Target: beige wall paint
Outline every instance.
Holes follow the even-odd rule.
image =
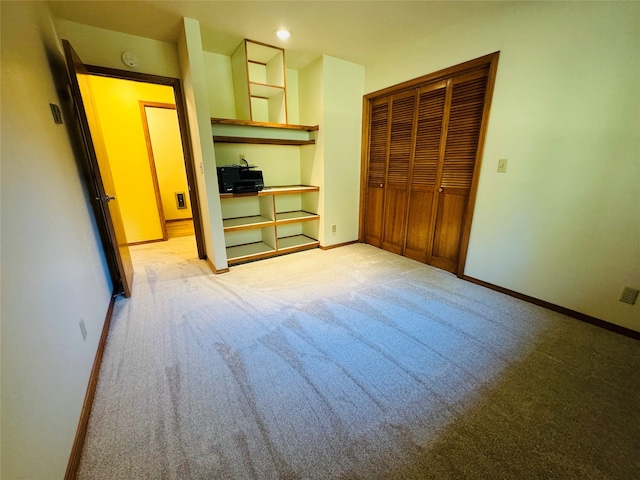
[[[187,113],[196,168],[196,178],[202,216],[204,238],[207,255],[217,270],[223,270],[227,268],[221,208],[217,182],[216,162],[212,139],[206,75],[199,24],[196,20],[184,18],[182,32],[178,43],[178,47]]]
[[[1,127],[1,315],[1,478],[6,479],[63,479],[74,438],[91,370],[112,290],[90,203],[74,153],[80,143],[66,90],[67,80],[61,48],[47,3],[38,2],[2,2],[1,31],[2,118]],[[61,105],[65,125],[54,124],[48,103]],[[83,318],[89,336],[84,341],[78,325]]]
[[[299,116],[301,124],[308,125],[318,125],[319,129],[316,134],[316,144],[300,147],[301,163],[301,182],[305,184],[319,186],[320,190],[318,194],[318,212],[320,216],[318,238],[320,245],[325,245],[324,229],[325,221],[325,173],[324,169],[325,129],[323,105],[324,105],[324,92],[322,75],[323,71],[324,57],[321,57],[298,72],[299,90]]]
[[[286,69],[286,91],[287,115],[288,123],[293,124],[300,124],[299,117],[299,94],[298,73],[296,70]]]
[[[320,186],[320,227],[319,240],[324,247],[357,240],[358,236],[361,122],[364,81],[364,67],[333,57],[325,55],[299,72],[300,121],[304,124],[319,124],[319,129],[315,147],[303,147],[301,155],[301,169],[303,182]],[[332,225],[336,225],[336,232],[332,232]]]
[[[99,113],[100,122],[110,164],[128,242],[132,243],[163,239],[162,225],[159,213],[141,115],[139,101],[152,101],[164,103],[174,103],[174,96],[172,87],[97,76],[91,76],[91,83],[95,104]]]
[[[325,192],[324,211],[324,246],[340,244],[358,239],[361,156],[362,102],[365,70],[363,66],[333,57],[325,55],[323,64],[324,134],[324,188]],[[332,232],[332,225],[336,225],[336,232]]]
[[[216,143],[215,148],[217,166],[222,166],[240,163],[240,155],[244,155],[249,165],[255,165],[263,172],[264,182],[266,186],[296,185],[300,183],[300,151],[297,147],[272,145],[267,146],[254,144]]]
[[[180,71],[176,45],[174,44],[77,23],[60,19],[55,19],[56,27],[60,38],[68,39],[85,64],[94,65],[176,78],[180,78]],[[133,69],[122,62],[121,56],[126,50],[133,53],[139,58],[139,65]]]
[[[531,296],[626,327],[640,331],[640,304],[630,306],[617,301],[625,284],[640,289],[640,119],[640,42],[639,38],[640,6],[637,2],[516,2],[430,35],[426,31],[424,41],[389,54],[367,70],[365,90],[369,92],[498,50],[501,54],[482,168],[465,274]],[[499,158],[509,159],[507,174],[496,173]]]
[[[173,220],[191,218],[192,215],[184,159],[177,115],[175,109],[171,109],[152,107],[145,107],[150,138],[162,202],[165,220]],[[184,193],[186,208],[182,209],[177,208],[176,193]]]
[[[231,57],[223,55],[204,51],[202,53],[205,68],[207,95],[208,99],[210,116],[220,118],[236,118],[236,111],[234,89],[232,80]]]

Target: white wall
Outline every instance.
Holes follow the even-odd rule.
[[[170,77],[175,78],[180,78],[180,68],[175,44],[85,25],[61,19],[55,19],[56,27],[60,38],[69,40],[72,45],[82,60],[86,64]],[[129,67],[121,61],[121,54],[126,51],[133,52],[137,57],[140,63],[134,68]]]
[[[625,284],[640,289],[640,93],[640,37],[640,4],[633,2],[512,2],[484,17],[477,17],[428,36],[422,42],[391,53],[366,70],[367,93],[496,51],[501,53],[469,247],[465,274],[558,305],[640,331],[640,304],[630,306],[617,301]],[[508,158],[508,173],[495,172],[499,158]]]
[[[358,240],[359,195],[361,154],[360,148],[362,113],[362,99],[364,84],[364,67],[333,57],[325,55],[299,71],[299,103],[301,123],[307,125],[319,125],[315,147],[303,147],[301,154],[301,175],[304,183],[320,186],[319,201],[320,226],[319,239],[322,247]],[[332,225],[336,225],[336,232],[332,232]]]
[[[325,196],[324,183],[325,179],[324,164],[324,144],[325,130],[323,104],[324,106],[323,71],[324,58],[322,56],[298,72],[299,92],[299,117],[302,125],[318,125],[319,129],[316,135],[316,144],[300,147],[300,160],[301,180],[302,184],[321,186],[318,197],[318,213],[320,217],[319,234],[318,238],[320,245],[325,246],[324,230],[325,216]]]
[[[68,131],[75,131],[74,117],[70,116],[63,56],[47,4],[38,2],[2,2],[2,82],[1,247],[1,316],[2,320],[1,373],[2,460],[0,477],[7,480],[63,478],[78,423],[91,370],[112,290],[87,196]],[[63,108],[65,125],[54,124],[48,103],[55,103]],[[84,342],[79,327],[80,319],[84,319],[89,334]]]
[[[287,113],[287,119],[289,124],[300,124],[299,117],[299,101],[298,78],[298,71],[290,69],[286,69],[286,91]]]
[[[203,59],[206,75],[206,85],[210,116],[218,118],[236,118],[236,112],[234,88],[232,78],[231,57],[224,55],[203,51]]]
[[[228,268],[226,257],[220,200],[218,191],[216,161],[212,138],[205,66],[199,24],[196,20],[184,18],[182,31],[178,44],[178,51],[183,82],[187,113],[196,168],[196,177],[202,215],[205,245],[208,256],[218,271]]]
[[[323,63],[324,103],[324,218],[324,246],[336,245],[358,239],[360,182],[361,166],[362,102],[365,70],[362,66],[333,57],[325,55]],[[336,232],[332,232],[332,225],[336,225]]]

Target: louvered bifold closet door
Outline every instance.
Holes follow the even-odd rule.
[[[387,171],[384,198],[383,223],[383,235],[382,248],[395,253],[403,253],[408,192],[409,167],[413,151],[414,139],[414,118],[416,93],[411,91],[405,93],[392,96],[390,110],[390,136]]]
[[[418,261],[427,262],[432,245],[434,221],[433,209],[434,195],[438,173],[438,165],[441,157],[443,124],[445,110],[446,88],[448,82],[444,81],[421,88],[418,93],[419,97],[415,148],[410,187],[406,239],[404,255]]]
[[[370,131],[368,157],[367,181],[364,212],[365,212],[365,221],[364,226],[365,242],[378,247],[382,247],[382,217],[384,193],[384,187],[386,172],[387,153],[389,134],[388,128],[389,124],[389,110],[390,98],[379,101],[373,102],[370,115]]]
[[[478,144],[482,121],[487,81],[487,69],[452,78],[452,96],[448,123],[446,133],[446,143],[439,190],[437,197],[437,208],[431,261],[431,265],[453,272],[458,271],[459,248],[476,162]]]

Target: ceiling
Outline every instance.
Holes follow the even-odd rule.
[[[385,55],[390,55],[400,46],[421,39],[438,30],[497,8],[503,8],[507,2],[465,1],[340,1],[318,0],[274,1],[65,1],[48,1],[55,17],[92,26],[174,43],[178,40],[182,16],[199,20],[204,50],[229,56],[245,37],[285,48],[288,68],[299,69],[323,54],[334,56],[365,66],[372,64]],[[294,33],[287,41],[278,40],[273,33],[277,27],[286,27]]]

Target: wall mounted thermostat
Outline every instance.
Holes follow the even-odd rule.
[[[131,52],[126,51],[122,53],[121,58],[124,64],[130,67],[135,67],[137,66],[139,62],[137,56]]]

